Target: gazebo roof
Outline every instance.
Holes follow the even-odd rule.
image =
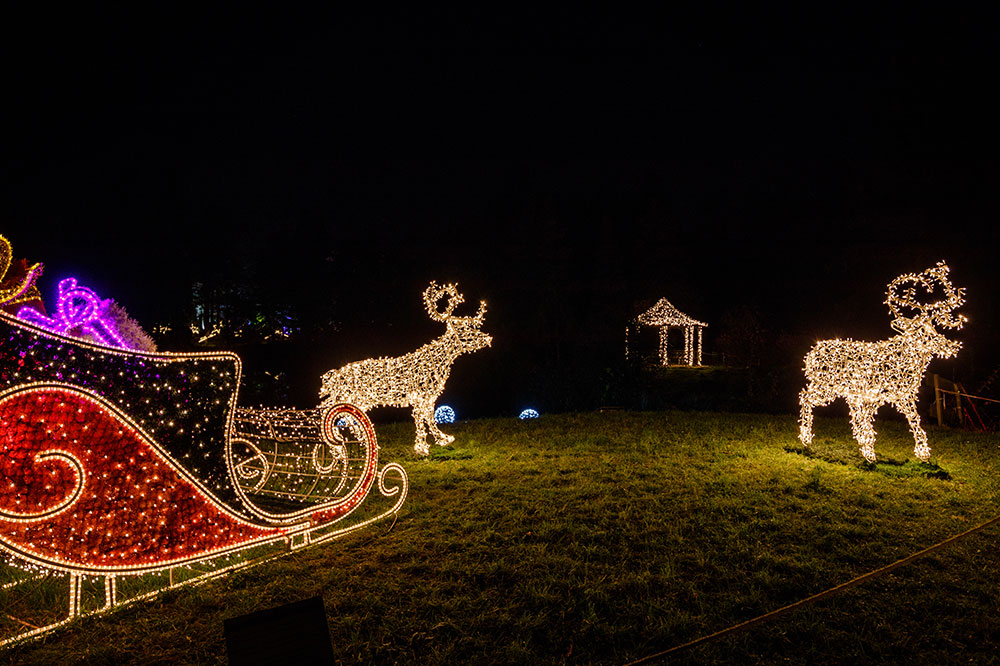
[[[706,323],[696,320],[681,312],[665,298],[662,298],[648,310],[637,317],[636,321],[641,324],[652,326],[692,326],[707,327]]]

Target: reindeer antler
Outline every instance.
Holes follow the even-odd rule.
[[[486,310],[486,302],[481,300],[477,314],[473,316],[456,316],[452,314],[456,307],[465,301],[464,296],[458,291],[456,283],[451,283],[439,285],[433,280],[423,294],[425,307],[431,320],[445,322],[451,326],[459,323],[477,328],[481,327],[484,321]],[[448,296],[448,301],[443,310],[437,310],[438,303],[444,296]]]
[[[452,313],[457,306],[464,302],[464,298],[458,291],[456,283],[450,283],[440,286],[433,280],[428,287],[423,293],[424,304],[430,318],[435,321],[446,322],[452,318]],[[449,298],[444,310],[438,312],[437,307],[438,303],[446,294]]]
[[[943,261],[939,261],[936,266],[928,269],[919,274],[910,273],[899,276],[888,285],[887,298],[885,302],[896,319],[903,318],[902,308],[907,308],[918,311],[921,317],[927,318],[946,328],[960,328],[968,319],[963,315],[954,316],[953,311],[965,303],[964,288],[955,288],[948,277],[950,269]],[[924,303],[917,298],[916,288],[921,286],[928,297],[934,293],[936,286],[940,286],[944,298],[931,303]]]
[[[452,321],[461,321],[462,323],[470,325],[475,328],[480,328],[484,322],[486,307],[486,301],[480,301],[480,305],[476,315],[472,316],[455,317],[451,317]]]

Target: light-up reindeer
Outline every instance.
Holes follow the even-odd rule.
[[[442,336],[406,355],[362,360],[323,374],[320,395],[324,405],[347,402],[365,411],[378,406],[411,407],[416,428],[415,449],[418,455],[428,455],[430,448],[427,439],[428,433],[436,443],[443,446],[454,441],[454,437],[441,432],[434,419],[435,403],[443,391],[453,363],[459,355],[476,351],[491,345],[492,337],[481,330],[487,306],[483,300],[475,316],[454,316],[452,311],[465,300],[453,283],[440,286],[434,281],[423,293],[424,306],[432,320],[445,323],[446,331]],[[443,310],[438,310],[439,301],[448,297]]]
[[[960,350],[962,344],[948,339],[935,328],[960,329],[968,319],[953,312],[965,302],[963,288],[956,289],[948,279],[949,268],[943,261],[919,274],[904,274],[889,283],[886,302],[894,318],[891,325],[899,334],[886,340],[873,343],[839,339],[819,341],[805,357],[806,388],[800,393],[800,441],[807,446],[812,442],[813,408],[827,404],[839,397],[844,397],[849,406],[853,435],[860,445],[861,454],[870,462],[875,462],[874,443],[876,434],[873,425],[876,410],[883,404],[891,404],[906,417],[915,441],[914,455],[925,462],[930,458],[930,450],[916,407],[917,393],[924,374],[933,357],[952,357]],[[904,309],[913,312],[914,316],[903,316]]]

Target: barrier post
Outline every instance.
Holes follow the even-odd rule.
[[[933,377],[937,422],[939,426],[943,426],[943,416],[942,393],[940,392],[939,379],[939,375],[934,372]]]

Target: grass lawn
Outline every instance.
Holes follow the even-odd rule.
[[[458,437],[453,448],[436,450],[428,461],[412,457],[412,422],[378,427],[383,461],[401,461],[411,476],[410,498],[393,527],[386,523],[201,586],[178,590],[107,615],[84,618],[46,637],[0,652],[2,664],[226,664],[223,619],[322,594],[336,657],[343,663],[465,664],[623,664],[770,611],[890,563],[1000,514],[1000,436],[931,429],[932,465],[921,464],[912,456],[912,439],[902,422],[878,422],[878,466],[864,464],[845,419],[817,418],[815,446],[806,452],[797,442],[795,417],[687,412],[614,412],[547,416],[534,421],[478,420],[444,428]],[[995,663],[1000,661],[1000,524],[905,567],[769,623],[686,651],[674,663]]]

